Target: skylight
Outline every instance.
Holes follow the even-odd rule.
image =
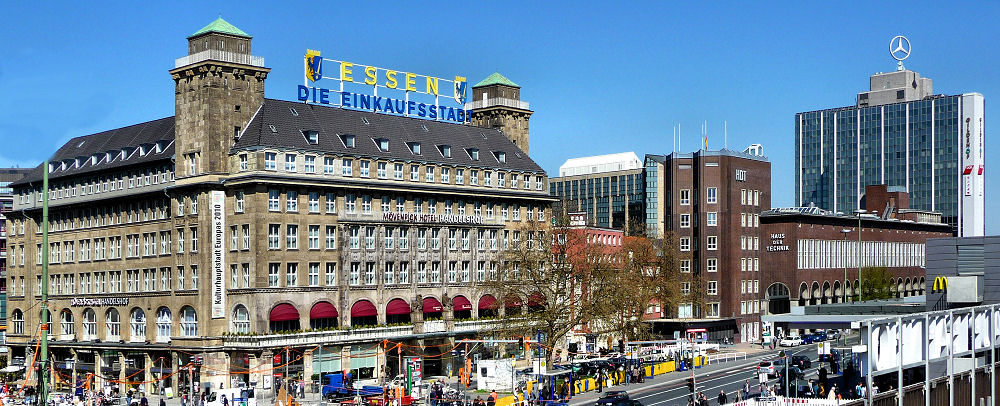
[[[441,153],[443,157],[447,158],[451,158],[451,146],[449,145],[440,145],[439,148]]]
[[[412,154],[416,155],[420,155],[421,153],[421,146],[419,142],[410,142],[412,143],[407,143],[409,147]]]
[[[378,139],[373,139],[373,140],[380,151],[384,152],[388,152],[389,150],[389,140],[384,138],[376,138]]]
[[[371,125],[370,124],[369,120],[365,117],[361,117],[362,122],[367,125]]]
[[[299,114],[295,108],[293,107],[289,107],[290,113],[294,116],[299,116]]]
[[[269,125],[269,129],[270,129],[272,133],[277,133],[277,129],[275,125],[271,124],[273,125]]]

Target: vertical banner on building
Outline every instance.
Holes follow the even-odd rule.
[[[983,96],[977,93],[963,95],[961,106],[960,138],[961,190],[959,211],[961,228],[959,232],[959,236],[981,236],[985,234],[984,168],[984,142],[983,138],[984,128],[984,101]]]
[[[225,318],[225,279],[224,275],[225,259],[224,241],[225,231],[225,191],[210,191],[211,232],[211,253],[212,319]]]

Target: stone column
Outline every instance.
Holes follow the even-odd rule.
[[[141,385],[141,390],[147,394],[147,396],[153,394],[152,389],[153,385],[150,383],[153,379],[152,369],[154,366],[152,356],[147,352],[143,354],[144,360],[144,368],[142,381],[146,383]]]
[[[303,374],[302,378],[304,382],[310,383],[312,382],[313,366],[314,355],[312,350],[307,350],[303,352],[302,362],[303,364]],[[307,385],[306,392],[310,391],[312,388]]]
[[[78,362],[79,358],[76,349],[70,349],[71,357],[73,364],[73,368],[71,374],[71,383],[70,387],[71,389],[71,393],[75,393],[75,389],[77,382],[77,374]]]
[[[91,388],[93,390],[99,389],[103,387],[104,381],[101,377],[103,376],[103,368],[104,358],[100,350],[94,349],[94,379]]]
[[[127,393],[127,389],[126,378],[127,377],[126,370],[126,360],[125,353],[121,350],[118,354],[119,365],[120,367],[118,380],[123,383],[119,384],[121,394]]]
[[[341,370],[346,370],[350,371],[351,367],[351,346],[342,346],[341,349]]]
[[[180,366],[178,355],[175,351],[170,353],[171,359],[171,371],[174,373],[170,379],[172,384],[173,395],[180,397],[181,389],[183,385],[180,378],[182,376],[179,372]]]
[[[259,357],[255,354],[250,354],[249,356],[248,367],[250,370],[248,378],[249,385],[259,388],[263,388],[262,384],[263,382],[262,376],[266,373],[270,373],[263,364],[262,360],[271,360],[271,353],[266,351]]]

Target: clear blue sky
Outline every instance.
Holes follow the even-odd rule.
[[[850,2],[634,2],[625,7],[605,2],[334,2],[176,2],[153,7],[156,2],[62,2],[37,6],[37,2],[14,2],[4,6],[4,22],[0,29],[0,165],[35,166],[69,138],[175,114],[172,81],[167,72],[186,51],[186,37],[219,16],[254,36],[253,53],[264,57],[273,74],[267,80],[267,97],[292,100],[302,77],[302,55],[307,48],[322,50],[325,57],[444,77],[464,75],[474,82],[497,70],[522,86],[522,98],[531,103],[531,156],[552,175],[566,158],[617,152],[669,153],[673,125],[682,125],[684,151],[695,150],[699,145],[701,122],[708,120],[710,149],[721,148],[723,121],[728,121],[730,149],[761,142],[772,163],[773,206],[793,204],[793,119],[796,112],[851,105],[857,92],[867,89],[869,74],[896,68],[886,49],[892,35],[908,35],[914,48],[906,66],[934,80],[935,93],[980,92],[986,96],[988,199],[1000,190],[998,143],[992,140],[992,128],[1000,123],[993,99],[1000,96],[1000,53],[994,41],[1000,37],[1000,3]],[[1000,233],[1000,209],[987,212],[987,233]]]

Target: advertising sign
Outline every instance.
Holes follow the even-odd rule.
[[[470,121],[470,111],[464,109],[469,85],[465,77],[459,76],[449,79],[403,71],[325,58],[316,50],[307,50],[304,58],[305,78],[304,84],[298,86],[297,93],[298,100],[307,103],[321,104],[394,115],[463,123]]]
[[[225,318],[226,313],[225,280],[224,274],[225,260],[224,238],[225,234],[225,191],[210,191],[211,238],[211,255],[212,319]]]

